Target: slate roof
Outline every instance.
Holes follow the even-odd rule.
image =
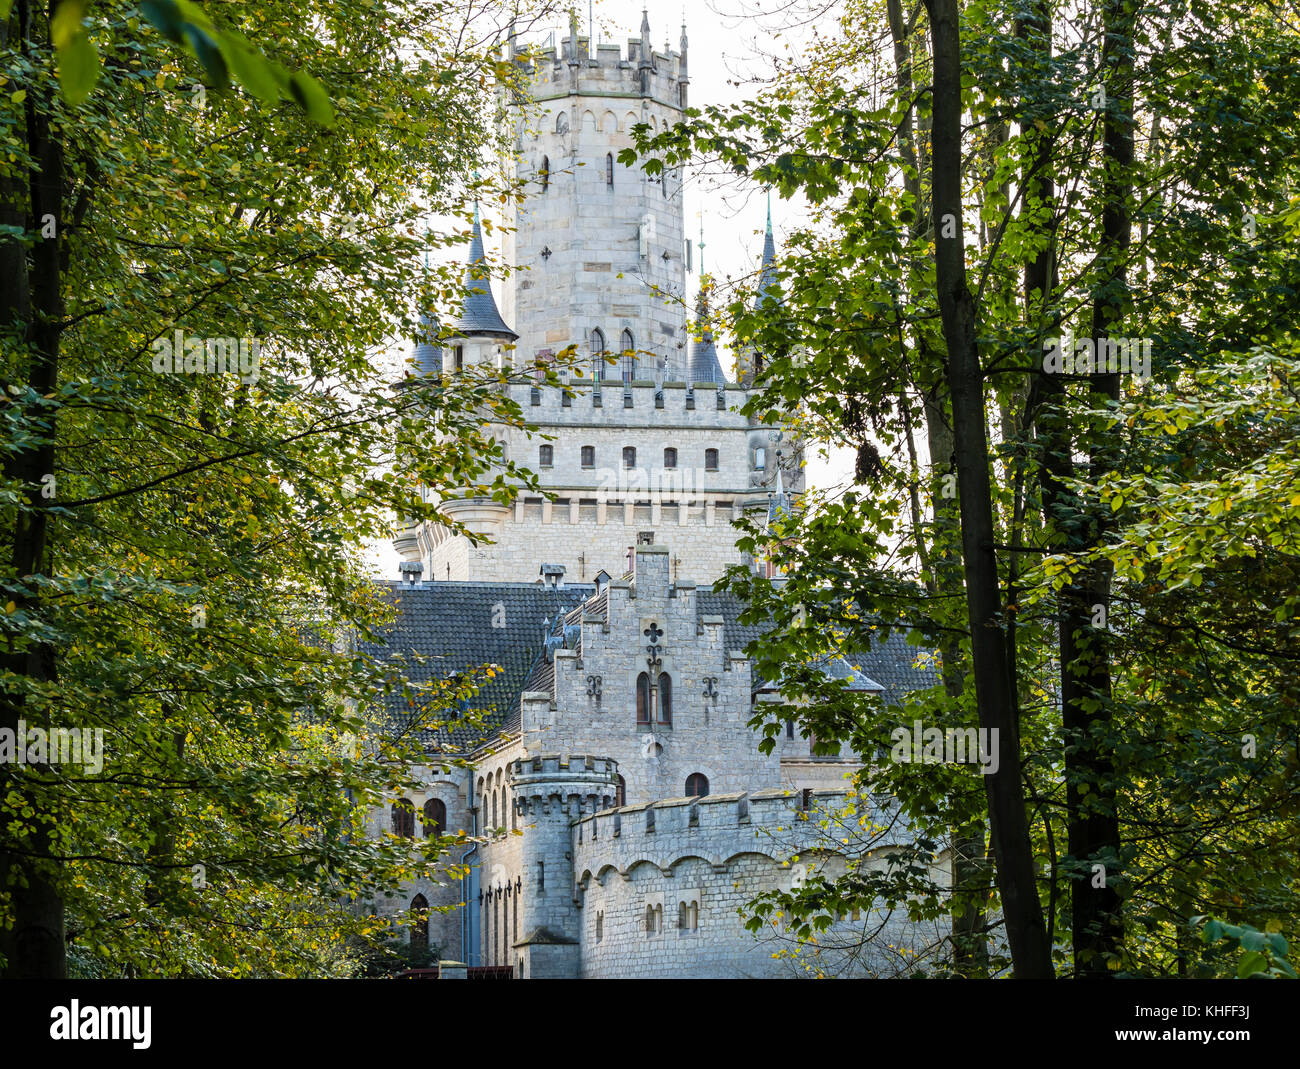
[[[775,246],[771,220],[771,210],[769,201],[765,236],[758,290],[754,306],[757,310],[771,303],[779,307],[783,301],[775,279]]]
[[[705,280],[701,284],[700,294],[697,303],[696,315],[698,328],[701,332],[701,338],[692,341],[688,373],[688,381],[692,383],[706,383],[722,384],[726,382],[717,355],[712,331],[708,301],[709,282]]]
[[[399,608],[399,615],[379,643],[362,644],[363,651],[376,656],[420,654],[429,660],[425,665],[410,665],[406,677],[414,683],[443,678],[490,663],[501,667],[496,679],[485,681],[470,706],[486,715],[482,730],[456,726],[422,733],[426,745],[468,753],[499,735],[520,729],[520,696],[526,691],[554,692],[554,663],[545,656],[548,636],[553,647],[577,648],[581,605],[595,594],[594,584],[569,584],[557,589],[537,583],[427,582],[411,585],[393,582],[381,584]],[[930,667],[915,667],[921,651],[907,642],[900,630],[865,653],[827,659],[826,672],[834,678],[849,679],[854,689],[880,691],[887,704],[897,704],[906,692],[935,684],[938,674]],[[698,615],[722,617],[725,650],[742,650],[766,631],[765,627],[740,624],[741,601],[732,594],[703,587],[696,588]],[[409,725],[416,711],[404,706],[400,695],[391,695],[385,712],[394,731]],[[587,607],[588,619],[604,617],[608,611],[608,587]],[[492,627],[492,621],[499,604],[506,627]],[[754,690],[767,685],[754,677]]]
[[[455,335],[463,337],[486,336],[516,340],[520,336],[505,324],[493,297],[488,274],[478,212],[476,203],[471,245],[463,285],[465,293],[461,314],[455,325]]]
[[[556,589],[533,583],[427,582],[411,585],[385,581],[385,595],[397,603],[399,614],[378,643],[362,643],[362,651],[378,657],[419,654],[428,659],[425,665],[410,665],[406,674],[411,683],[427,682],[491,663],[500,665],[501,673],[484,684],[470,706],[485,713],[484,730],[453,726],[424,734],[426,745],[451,746],[466,752],[498,733],[509,716],[518,721],[520,697],[543,649],[545,620],[553,621],[595,592],[593,584],[569,584]],[[405,707],[399,694],[389,696],[385,714],[396,731],[409,724],[415,711]],[[506,627],[493,627],[494,607],[501,604]]]
[[[442,364],[439,347],[435,344],[438,332],[438,324],[425,312],[421,312],[419,319],[420,328],[418,334],[413,356],[416,367],[416,374],[423,375],[442,372]]]

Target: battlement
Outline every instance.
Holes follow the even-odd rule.
[[[608,795],[618,775],[618,763],[611,758],[582,754],[562,754],[553,753],[519,758],[507,765],[509,781],[516,795],[539,797],[565,796],[569,794],[584,795]]]
[[[533,97],[543,100],[569,95],[620,97],[651,97],[666,105],[680,109],[686,107],[686,87],[689,82],[685,52],[670,48],[661,52],[637,37],[627,38],[626,51],[616,42],[598,42],[593,54],[589,37],[581,34],[576,38],[566,35],[559,42],[516,52],[515,59],[528,74]]]
[[[836,815],[852,801],[844,790],[791,791],[775,787],[765,790],[667,799],[636,805],[619,807],[577,817],[571,827],[575,879],[579,884],[612,868],[626,876],[634,866],[647,861],[666,872],[682,858],[700,857],[720,868],[741,854],[763,854],[783,864],[794,853],[821,850],[834,853],[842,849],[841,840],[850,832],[837,830]],[[878,804],[859,795],[852,800],[857,806],[870,805],[872,821],[884,828],[891,825],[879,818]],[[893,845],[905,841],[897,831],[882,833],[876,845]],[[860,815],[854,812],[845,824],[857,832]]]
[[[848,800],[847,792],[840,790],[801,792],[771,787],[766,790],[663,799],[641,804],[614,808],[586,816],[575,822],[575,833],[581,841],[661,835],[700,829],[787,827],[833,808],[842,808]]]

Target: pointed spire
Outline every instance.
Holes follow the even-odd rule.
[[[714,342],[709,304],[709,293],[712,287],[712,281],[701,272],[700,288],[696,309],[696,328],[699,333],[698,339],[692,342],[688,372],[688,382],[722,384],[726,381],[721,369]]]
[[[440,372],[442,365],[437,346],[438,326],[436,319],[431,311],[431,304],[427,303],[428,295],[425,290],[428,284],[428,275],[430,266],[429,253],[426,245],[423,260],[424,275],[418,294],[421,307],[418,316],[418,327],[413,357],[416,368],[416,374],[423,375]],[[426,239],[432,231],[426,222]]]
[[[456,335],[463,337],[485,336],[515,340],[519,335],[509,328],[502,319],[492,294],[486,263],[486,259],[482,235],[479,203],[476,196],[474,203],[474,218],[471,242],[463,284],[465,294],[461,314],[456,326]]]
[[[647,9],[643,7],[643,16],[639,49],[639,68],[653,67],[653,48],[650,33],[650,28]],[[643,85],[643,92],[646,90]]]
[[[779,305],[782,301],[775,277],[775,245],[771,217],[771,198],[769,189],[767,199],[767,217],[758,293],[755,299],[754,308],[764,307],[770,301]]]

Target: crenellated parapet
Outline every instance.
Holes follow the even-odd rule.
[[[843,838],[831,830],[853,802],[852,823],[856,829],[866,798],[843,791],[792,791],[776,788],[751,792],[738,792],[694,798],[676,798],[611,809],[575,820],[572,835],[575,878],[579,886],[592,877],[599,878],[611,870],[626,878],[633,867],[646,862],[668,874],[682,858],[703,858],[719,873],[725,873],[729,862],[738,856],[759,854],[783,865],[792,855],[814,851],[837,852]],[[881,829],[872,836],[872,850],[905,842],[905,837]],[[882,829],[890,827],[877,810],[870,819]]]
[[[545,816],[564,815],[575,818],[607,808],[614,803],[619,764],[613,759],[582,754],[559,754],[551,753],[517,759],[509,765],[507,773],[517,813],[522,816]]]

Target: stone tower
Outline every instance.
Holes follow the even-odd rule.
[[[614,806],[617,763],[607,758],[581,755],[548,754],[514,760],[508,771],[515,812],[521,826],[519,853],[520,888],[517,896],[521,916],[516,927],[523,937],[514,943],[516,978],[577,978],[580,969],[579,946],[581,912],[575,900],[571,827],[573,821]]]
[[[522,64],[530,86],[533,108],[516,110],[517,177],[526,181],[530,196],[518,207],[502,251],[506,262],[523,269],[502,300],[505,318],[520,330],[519,352],[524,361],[574,344],[587,353],[621,353],[619,366],[595,365],[602,377],[622,378],[626,361],[631,379],[685,379],[686,256],[680,171],[650,177],[638,166],[628,167],[618,161],[619,152],[633,144],[632,127],[642,123],[657,131],[678,123],[687,100],[686,35],[683,27],[680,53],[654,51],[647,17],[643,17],[640,36],[628,40],[626,56],[617,44],[601,44],[592,55],[588,38],[578,35],[575,21],[559,49],[549,48]]]
[[[511,507],[468,493],[442,500],[441,510],[492,543],[475,545],[437,525],[412,525],[394,543],[401,556],[434,581],[536,581],[541,562],[563,566],[566,580],[588,583],[602,570],[615,577],[630,571],[634,546],[655,543],[672,545],[671,577],[709,583],[741,559],[731,523],[750,510],[766,509],[778,466],[789,492],[802,490],[801,447],[787,433],[741,415],[750,389],[728,380],[716,351],[704,278],[688,323],[687,262],[681,172],[650,176],[617,160],[639,122],[661,130],[679,121],[687,100],[687,43],[684,26],[678,51],[654,51],[646,16],[639,37],[592,49],[573,21],[559,46],[527,54],[509,46],[529,85],[527,105],[514,107],[517,171],[530,193],[509,218],[502,259],[513,270],[502,290],[500,313],[481,269],[484,251],[476,219],[462,317],[442,353],[441,368],[449,374],[475,360],[516,368],[508,391],[536,430],[531,433],[501,427],[496,435],[508,459],[537,473],[541,485],[553,498],[524,494]],[[532,366],[572,346],[581,358],[568,392],[532,382]]]

